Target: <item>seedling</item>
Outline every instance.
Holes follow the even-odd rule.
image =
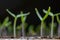
[[[6,17],[3,22],[4,23],[0,23],[0,37],[2,33],[1,33],[3,29],[5,29],[7,27],[12,23],[10,22],[9,21],[9,17]],[[5,31],[5,33],[6,33],[6,32]]]
[[[53,38],[53,33],[54,21],[54,16],[60,15],[60,13],[54,14],[51,12],[49,12],[49,14],[52,18],[52,22],[51,29],[51,38]],[[45,13],[47,13],[47,11],[45,10],[42,11]]]
[[[41,21],[41,27],[40,34],[42,38],[43,36],[43,28],[44,24],[43,26],[45,20],[48,16],[51,8],[49,7],[47,12],[45,16],[42,18],[38,11],[38,9],[36,7],[35,10],[37,15]]]
[[[19,17],[28,15],[30,13],[24,14],[20,14],[16,15],[11,12],[7,9],[6,10],[10,15],[14,17],[14,26],[13,24],[14,30],[13,28],[14,34],[14,39],[16,36],[16,22]]]
[[[24,26],[27,16],[27,15],[25,16],[21,16],[21,20],[22,24],[22,33],[23,39],[25,35]],[[22,10],[21,12],[21,15],[23,14]],[[28,15],[30,14],[28,11]]]

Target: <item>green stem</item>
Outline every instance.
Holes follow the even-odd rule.
[[[24,22],[22,22],[22,33],[23,39],[25,36],[24,26]]]
[[[41,25],[40,36],[43,37],[43,28],[44,24],[43,26],[44,21],[41,21]]]
[[[60,20],[57,14],[56,16],[58,24],[58,36],[60,36]]]
[[[52,20],[51,31],[51,38],[53,38],[53,32],[54,20],[54,16],[52,16]]]
[[[60,21],[58,15],[56,15],[57,21],[60,25]]]
[[[60,22],[58,25],[58,36],[60,36]]]
[[[14,39],[16,36],[16,25],[17,17],[15,17],[14,22],[14,26],[13,24],[14,30],[13,28],[14,34]]]

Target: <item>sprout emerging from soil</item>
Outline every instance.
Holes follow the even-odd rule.
[[[3,30],[7,27],[12,23],[10,22],[9,21],[9,17],[6,17],[3,22],[4,23],[0,23],[0,37],[1,37],[1,33],[3,36],[5,36],[3,35],[6,34],[5,37],[6,35],[7,37],[6,31],[5,29],[5,33],[3,31],[1,30]],[[2,32],[3,32],[2,34],[1,32]]]
[[[43,36],[43,28],[44,24],[43,26],[45,20],[48,16],[51,8],[49,6],[47,13],[46,11],[46,15],[42,18],[40,14],[39,13],[37,8],[35,8],[36,13],[38,17],[41,21],[41,27],[40,34],[42,38]]]
[[[28,15],[31,13],[29,11],[26,16],[21,16],[21,20],[22,24],[22,33],[23,39],[25,37],[25,33],[24,28],[26,27],[24,27],[27,16]],[[21,15],[23,14],[22,10],[21,12]]]
[[[56,15],[57,20],[58,24],[58,35],[60,38],[60,21],[58,15]]]
[[[14,26],[13,24],[14,30],[13,28],[14,34],[14,39],[16,36],[16,22],[19,17],[28,15],[30,13],[24,14],[20,14],[16,15],[11,12],[7,9],[6,10],[10,15],[14,17]]]
[[[54,16],[57,16],[57,18],[59,14],[60,16],[60,13],[54,14],[51,12],[49,12],[49,14],[52,18],[52,22],[51,29],[51,38],[53,38],[53,33],[54,21]],[[42,11],[45,13],[47,13],[47,11],[45,10]]]

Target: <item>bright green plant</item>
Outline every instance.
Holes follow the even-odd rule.
[[[41,21],[41,28],[40,32],[41,38],[43,35],[43,28],[44,24],[43,26],[45,20],[48,16],[51,8],[49,7],[47,12],[45,16],[42,18],[37,9],[36,7],[35,9],[36,13],[39,18]]]
[[[27,16],[27,15],[25,16],[21,16],[21,20],[22,24],[22,35],[24,38],[25,34],[24,27]],[[22,10],[21,12],[21,15],[23,14]],[[28,15],[30,14],[28,11]]]
[[[53,33],[54,21],[54,16],[56,16],[60,15],[60,13],[54,14],[51,12],[49,12],[49,14],[52,18],[52,22],[51,29],[51,39],[53,37]],[[47,11],[45,10],[42,11],[45,13],[47,13]]]
[[[9,23],[9,17],[6,17],[3,21],[3,23],[0,23],[0,35],[1,37],[1,33],[4,28],[8,27],[11,23],[10,21]],[[6,36],[7,36],[7,35],[6,34]]]
[[[6,10],[10,15],[14,17],[14,26],[13,24],[14,30],[13,28],[14,33],[14,37],[16,37],[16,22],[19,17],[28,15],[30,13],[25,14],[21,14],[15,15],[7,9]]]

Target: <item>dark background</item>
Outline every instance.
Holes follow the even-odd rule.
[[[20,11],[29,12],[30,12],[30,14],[27,18],[27,21],[26,22],[30,24],[38,25],[40,22],[40,21],[35,12],[35,8],[39,8],[38,9],[42,16],[44,16],[44,12],[43,14],[42,9],[46,9],[47,10],[50,5],[51,7],[51,11],[54,13],[60,12],[60,1],[58,0],[0,0],[0,21],[3,21],[4,18],[8,16],[9,16],[11,21],[13,21],[14,18],[6,12],[6,9],[8,9],[12,12],[16,14],[16,15],[19,14]],[[48,22],[46,23],[51,22],[51,17],[49,17],[45,20]],[[18,22],[19,25],[20,20],[18,19],[17,23]],[[49,20],[48,21],[48,19],[49,19]]]

